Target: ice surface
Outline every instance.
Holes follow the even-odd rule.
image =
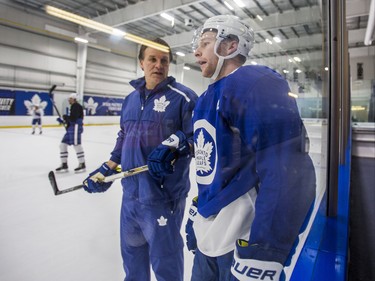
[[[60,165],[59,152],[59,145],[64,132],[64,128],[43,128],[43,134],[31,135],[31,128],[9,129],[0,129],[0,280],[5,281],[89,281],[122,281],[124,277],[120,250],[119,219],[122,191],[120,181],[115,182],[107,192],[98,194],[88,194],[83,189],[57,196],[54,195],[47,176],[49,171],[54,169]],[[83,145],[86,157],[86,173],[74,174],[73,170],[78,164],[73,147],[69,147],[69,173],[56,175],[60,189],[66,188],[80,184],[85,177],[102,163],[107,160],[114,145],[119,126],[85,126],[83,137]],[[190,280],[193,255],[185,249],[185,281]],[[187,203],[187,209],[192,199],[196,194],[196,185],[193,184]],[[184,239],[184,226],[188,215],[186,209],[182,230]]]

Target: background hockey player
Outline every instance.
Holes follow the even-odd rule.
[[[295,99],[289,95],[288,83],[276,72],[264,66],[256,65],[243,66],[254,43],[254,34],[249,26],[234,16],[216,16],[207,20],[194,39],[195,56],[203,76],[214,80],[199,98],[193,113],[194,135],[194,145],[198,191],[198,198],[194,202],[197,212],[192,208],[190,212],[192,216],[186,226],[188,247],[195,252],[191,281],[226,280],[279,280],[285,263],[315,196],[315,171],[311,160],[305,149],[306,136],[304,126],[300,117]],[[160,175],[167,174],[172,170],[163,168],[172,165],[170,157],[157,167],[148,166],[158,171]]]
[[[69,115],[63,115],[63,121],[58,117],[58,122],[62,124],[66,127],[66,132],[60,144],[60,151],[61,167],[56,168],[56,172],[64,172],[68,171],[68,146],[71,145],[74,147],[78,161],[78,167],[73,170],[76,172],[81,172],[85,171],[85,158],[84,151],[82,145],[83,121],[84,117],[83,108],[77,101],[77,94],[75,93],[70,94],[68,99],[70,106]]]
[[[39,134],[42,134],[42,122],[43,110],[44,109],[40,108],[39,104],[34,104],[31,109],[32,121],[32,134],[35,134],[35,129],[37,125],[39,129]]]
[[[189,173],[190,156],[189,145],[185,145],[185,149],[174,152],[179,154],[179,158],[175,163],[175,173],[169,176],[158,178],[156,174],[143,173],[122,179],[123,193],[121,212],[121,247],[126,281],[150,281],[150,264],[158,281],[183,281],[183,241],[180,232],[188,192],[190,188]],[[102,178],[116,173],[115,169],[120,163],[123,171],[147,164],[148,154],[165,139],[165,143],[169,145],[174,142],[176,146],[186,142],[187,136],[192,136],[192,128],[191,115],[197,96],[192,90],[175,81],[174,77],[168,76],[169,66],[173,58],[171,52],[164,52],[145,46],[141,46],[138,59],[145,76],[129,83],[136,89],[124,99],[120,121],[120,129],[116,143],[110,159],[98,169],[91,173],[84,183],[86,192],[105,192],[112,184],[100,182]],[[170,47],[162,40],[157,38],[155,42]],[[163,157],[156,149],[155,158]]]

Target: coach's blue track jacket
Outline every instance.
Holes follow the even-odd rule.
[[[191,115],[196,102],[197,96],[192,90],[179,83],[177,83],[173,77],[169,77],[155,87],[147,97],[145,97],[145,77],[129,82],[136,89],[126,97],[123,102],[120,123],[121,130],[119,131],[116,144],[111,154],[111,160],[117,163],[121,163],[123,171],[147,164],[147,158],[150,153],[154,149],[172,134],[179,130],[183,131],[187,135],[192,135],[192,126]],[[137,175],[122,179],[124,198],[132,198],[144,204],[157,204],[163,202],[168,202],[179,198],[186,197],[190,187],[189,172],[190,157],[188,156],[183,158],[179,158],[175,164],[175,172],[159,181],[152,178],[148,172],[141,173]]]

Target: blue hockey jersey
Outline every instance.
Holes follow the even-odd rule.
[[[258,245],[257,252],[250,256],[255,259],[274,260],[283,263],[290,250],[315,196],[315,171],[311,160],[305,148],[307,138],[304,126],[299,114],[295,99],[289,95],[289,85],[278,73],[264,66],[242,66],[234,72],[210,85],[207,90],[199,97],[193,114],[196,173],[198,188],[198,213],[205,218],[218,215],[220,210],[253,188],[257,189],[258,193],[255,205],[255,216],[251,229],[249,245]]]
[[[192,135],[192,126],[191,115],[196,102],[197,96],[192,90],[179,83],[177,83],[173,77],[169,77],[154,88],[146,98],[145,89],[145,77],[129,82],[136,89],[126,97],[123,103],[120,121],[121,130],[119,131],[117,141],[114,149],[111,155],[111,160],[117,163],[121,163],[122,170],[126,170],[147,164],[147,157],[162,141],[178,130],[182,131],[187,135]],[[179,198],[186,197],[190,187],[189,172],[190,156],[178,159],[175,164],[175,172],[159,181],[151,177],[148,172],[122,179],[123,190],[125,198],[130,198],[135,199],[144,204],[157,204],[161,202],[168,202]]]

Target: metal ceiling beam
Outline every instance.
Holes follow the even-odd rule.
[[[185,7],[191,5],[198,4],[206,1],[202,0],[146,0],[138,3],[134,5],[130,5],[125,8],[120,9],[100,16],[92,19],[97,21],[113,27],[117,27],[125,24],[141,20],[142,19],[160,14],[162,12],[166,12]]]
[[[272,30],[276,30],[284,28],[292,27],[296,25],[302,25],[308,24],[314,22],[320,18],[320,14],[319,7],[314,7],[310,8],[302,8],[297,11],[284,11],[283,16],[284,17],[280,17],[279,14],[272,14],[266,18],[261,24],[253,20],[249,19],[246,20],[254,30],[255,33],[259,34],[261,32],[267,32]],[[170,36],[162,38],[169,43],[172,48],[175,47],[185,46],[190,44],[192,39],[193,31],[190,31],[177,34]]]

